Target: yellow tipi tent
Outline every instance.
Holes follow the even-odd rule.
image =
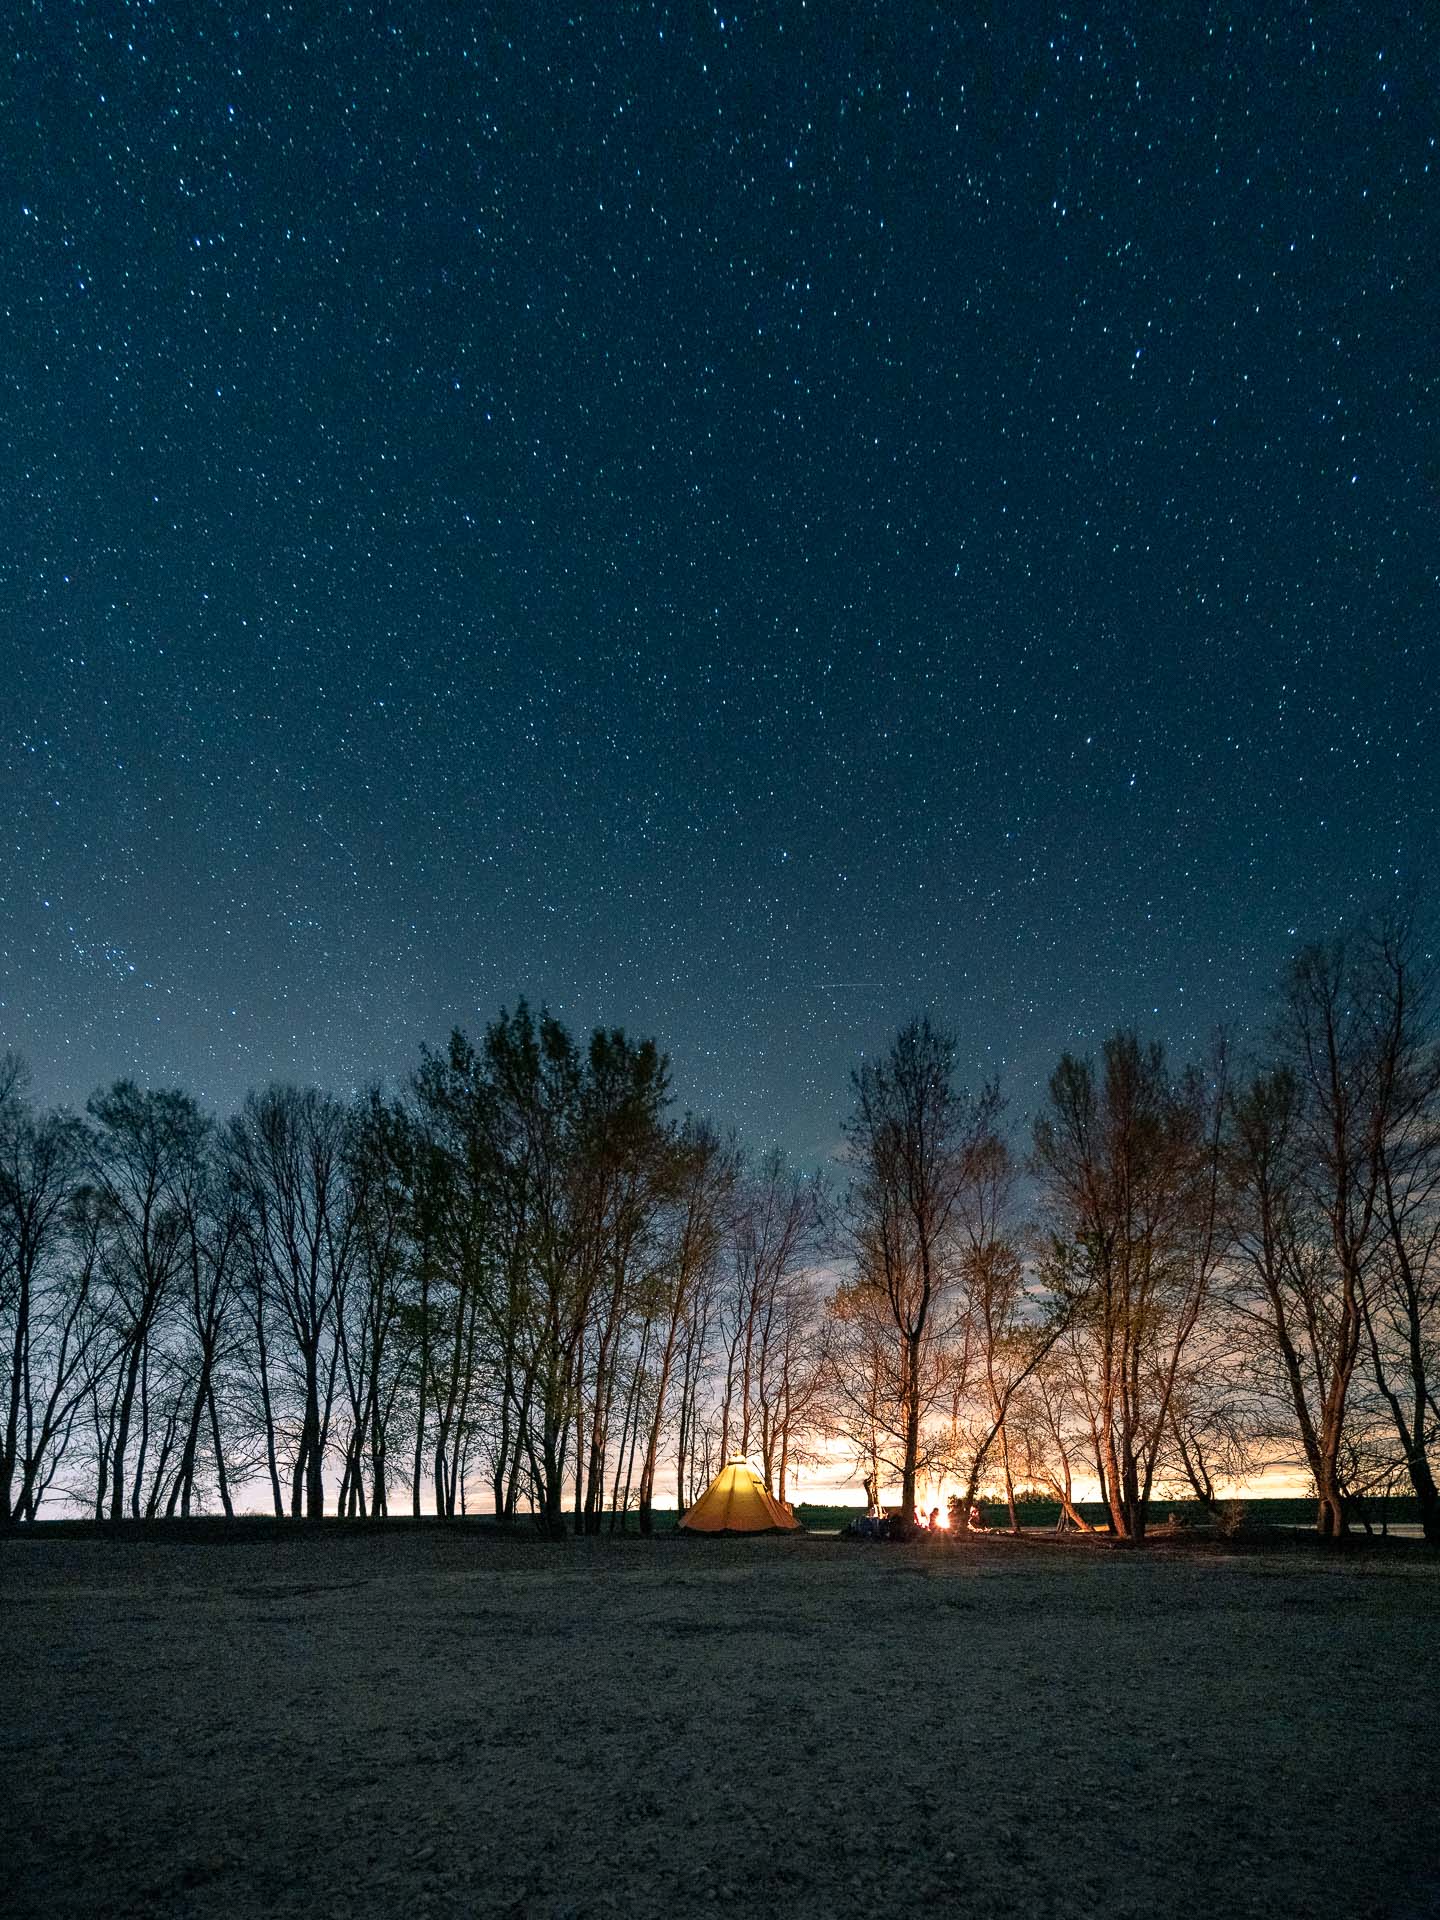
[[[680,1523],[681,1529],[699,1533],[754,1533],[773,1530],[800,1530],[800,1524],[789,1509],[772,1496],[743,1454],[730,1458],[700,1500],[689,1509]]]

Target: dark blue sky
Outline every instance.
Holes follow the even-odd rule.
[[[680,1097],[812,1160],[836,1139],[852,1061],[918,1007],[955,1026],[969,1076],[1001,1069],[1023,1113],[1057,1054],[1126,1021],[1194,1050],[1218,1018],[1251,1032],[1286,951],[1436,867],[1438,51],[1426,8],[1033,8],[994,22],[945,5],[535,6],[23,6],[3,28],[3,451],[0,546],[4,862],[0,869],[0,1034],[30,1058],[40,1093],[76,1099],[118,1072],[183,1083],[222,1107],[275,1074],[347,1089],[527,992],[580,1026],[602,1019],[655,1033],[673,1054]]]

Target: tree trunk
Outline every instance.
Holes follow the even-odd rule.
[[[1001,1443],[1003,1468],[1010,1533],[1017,1536],[1021,1532],[1016,1504],[1007,1428],[1002,1415],[999,1427],[999,1435]]]
[[[18,1452],[18,1420],[22,1374],[25,1368],[29,1331],[29,1263],[22,1258],[10,1368],[10,1384],[3,1445],[0,1445],[0,1526],[8,1525],[12,1516],[12,1488]]]
[[[118,1424],[110,1454],[111,1488],[110,1519],[117,1522],[123,1517],[125,1498],[125,1459],[132,1408],[140,1367],[140,1346],[136,1342],[131,1348],[126,1367],[119,1411]]]
[[[921,1413],[919,1373],[920,1339],[918,1335],[910,1335],[907,1342],[907,1394],[905,1424],[905,1449],[902,1480],[902,1519],[906,1525],[913,1525],[916,1517],[915,1502]]]
[[[207,1351],[202,1358],[201,1377],[195,1393],[176,1480],[167,1508],[167,1517],[173,1516],[178,1495],[182,1518],[189,1518],[199,1434],[209,1396],[211,1365],[211,1356]]]
[[[419,1518],[422,1510],[421,1495],[427,1409],[427,1391],[429,1379],[429,1290],[428,1267],[422,1266],[420,1313],[420,1354],[418,1408],[412,1471],[412,1515]]]
[[[213,1381],[208,1396],[209,1412],[216,1466],[217,1483],[223,1510],[227,1519],[234,1519],[234,1513],[224,1461],[223,1449],[213,1386]]]

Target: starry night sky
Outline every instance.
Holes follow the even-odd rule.
[[[1128,1021],[1194,1051],[1220,1018],[1252,1034],[1284,954],[1346,914],[1423,883],[1437,856],[1438,59],[1426,7],[995,8],[908,4],[366,6],[33,4],[0,28],[0,303],[5,323],[0,529],[0,1035],[30,1058],[39,1094],[76,1100],[118,1073],[182,1083],[222,1109],[276,1074],[347,1090],[527,993],[579,1028],[601,1020],[655,1033],[672,1053],[679,1097],[813,1162],[835,1145],[853,1061],[921,1007],[955,1027],[967,1078],[1000,1069],[1022,1115],[1059,1052]]]

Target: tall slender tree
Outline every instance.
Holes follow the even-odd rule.
[[[1122,1032],[1105,1042],[1099,1074],[1091,1062],[1066,1055],[1050,1080],[1048,1106],[1036,1123],[1034,1164],[1052,1232],[1046,1279],[1074,1322],[1093,1390],[1099,1478],[1116,1535],[1141,1539],[1170,1429],[1170,1412],[1187,1354],[1226,1246],[1220,1195],[1220,1125],[1225,1085],[1223,1055],[1210,1073],[1170,1074],[1162,1048]]]
[[[653,1507],[662,1436],[670,1407],[677,1360],[684,1355],[687,1330],[693,1325],[698,1296],[715,1275],[723,1243],[725,1225],[738,1177],[738,1149],[708,1124],[689,1117],[674,1142],[674,1180],[660,1269],[665,1292],[657,1342],[653,1396],[643,1449],[638,1495],[640,1533],[649,1534],[653,1528]],[[677,1472],[677,1504],[684,1504],[683,1469]]]
[[[25,1070],[16,1055],[0,1057],[0,1340],[3,1344],[3,1406],[0,1410],[0,1527],[17,1517],[31,1517],[40,1492],[59,1465],[99,1346],[90,1295],[91,1263],[67,1257],[74,1251],[70,1227],[72,1196],[85,1162],[85,1130],[73,1117],[58,1113],[36,1115],[27,1099]]]
[[[863,1063],[852,1075],[854,1106],[846,1128],[847,1163],[852,1177],[844,1212],[845,1239],[854,1261],[858,1285],[873,1297],[894,1338],[902,1425],[901,1500],[904,1521],[914,1523],[922,1427],[944,1372],[933,1365],[934,1350],[951,1329],[960,1258],[960,1211],[976,1174],[976,1152],[993,1137],[999,1090],[987,1085],[974,1100],[954,1084],[954,1038],[919,1017],[906,1024],[880,1059]]]
[[[140,1515],[150,1436],[152,1385],[165,1370],[164,1329],[184,1276],[190,1222],[189,1201],[211,1127],[191,1097],[175,1089],[141,1091],[132,1081],[122,1080],[92,1098],[87,1107],[93,1124],[90,1179],[103,1238],[100,1267],[106,1314],[119,1351],[108,1453],[109,1509],[111,1519]],[[129,1446],[138,1413],[141,1440],[131,1475]]]
[[[231,1176],[249,1208],[254,1272],[273,1325],[285,1338],[285,1360],[298,1413],[290,1451],[290,1513],[319,1518],[326,1505],[324,1474],[340,1353],[340,1327],[356,1254],[356,1222],[348,1154],[350,1118],[342,1104],[315,1090],[276,1085],[259,1095],[251,1094],[228,1134]]]

